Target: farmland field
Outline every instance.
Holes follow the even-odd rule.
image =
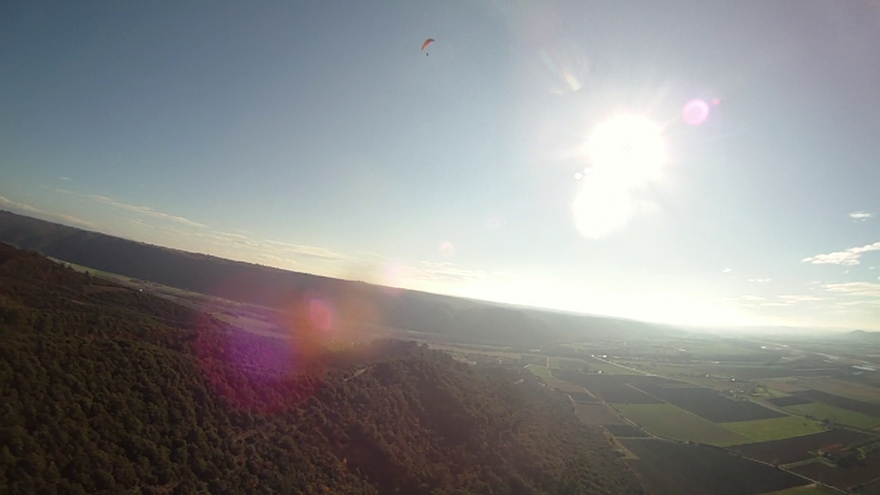
[[[871,437],[864,433],[843,429],[834,429],[811,435],[801,436],[780,440],[734,446],[729,449],[746,456],[766,462],[778,464],[788,464],[808,459],[814,456],[809,451],[819,449],[826,446],[839,443],[846,445]]]
[[[605,428],[613,435],[617,437],[646,437],[650,436],[640,429],[628,424],[616,424],[614,425],[604,425]]]
[[[601,402],[595,397],[585,391],[581,392],[569,392],[569,396],[576,402],[584,404],[593,404]]]
[[[730,431],[719,425],[669,404],[613,404],[614,408],[620,411],[628,418],[655,435],[680,440],[699,442],[720,446],[735,445],[749,442],[748,438]]]
[[[546,367],[549,365],[549,359],[545,356],[541,356],[526,354],[521,354],[519,357],[522,364],[527,365],[534,365]]]
[[[806,404],[814,402],[801,396],[794,395],[789,396],[779,397],[767,399],[767,403],[768,402],[778,407],[783,407]]]
[[[789,473],[714,448],[657,440],[624,439],[620,442],[640,459],[628,461],[650,492],[656,495],[674,494],[755,495],[806,484],[805,480]]]
[[[583,423],[593,425],[625,425],[629,423],[613,411],[603,404],[576,404],[575,409],[575,414]]]
[[[767,408],[750,401],[739,401],[728,398],[711,389],[705,388],[678,388],[653,386],[643,389],[648,393],[672,404],[711,421],[721,423],[739,421],[747,421],[780,417],[785,416],[781,413]]]
[[[641,374],[637,371],[631,370],[606,361],[595,359],[586,359],[586,365],[593,370],[598,372],[614,374]]]
[[[808,390],[808,388],[802,386],[797,384],[795,380],[789,379],[783,380],[769,380],[765,382],[766,386],[772,389],[787,393],[793,393]]]
[[[880,404],[875,404],[856,400],[816,390],[807,390],[809,391],[798,392],[796,395],[815,401],[835,406],[841,408],[867,415],[880,416]]]
[[[825,431],[820,423],[797,416],[785,416],[783,417],[751,421],[724,423],[724,427],[755,442],[761,442],[813,434]]]
[[[545,379],[545,380],[554,378],[552,374],[550,369],[544,366],[536,365],[527,365],[527,367],[531,372],[540,377]]]
[[[880,389],[868,385],[864,385],[831,378],[815,378],[802,380],[798,382],[807,388],[856,400],[869,402],[880,400]]]
[[[809,415],[821,420],[826,419],[844,425],[852,426],[857,428],[870,429],[880,424],[880,419],[860,413],[820,403],[807,404],[785,407],[785,410],[796,414]]]
[[[829,485],[844,489],[851,489],[856,486],[867,483],[880,478],[880,451],[876,451],[868,455],[863,465],[858,464],[847,468],[833,467],[820,462],[808,464],[794,468],[792,471],[822,482]]]
[[[581,360],[575,359],[558,358],[558,368],[563,369],[578,371],[582,370],[583,368],[587,366],[585,362]]]
[[[607,402],[614,403],[649,404],[656,404],[662,402],[647,394],[628,385],[625,377],[619,375],[587,374],[565,370],[554,370],[554,376],[567,381],[584,387]]]
[[[695,366],[694,369],[698,369],[702,372],[717,376],[721,376],[745,381],[749,380],[765,378],[778,378],[792,376],[798,374],[790,368],[782,366],[745,366],[729,365],[719,364],[721,365],[699,366]]]
[[[547,367],[535,365],[525,365],[533,374],[542,378],[547,385],[559,391],[567,393],[584,394],[584,390],[582,387],[560,380],[552,375],[552,371]]]

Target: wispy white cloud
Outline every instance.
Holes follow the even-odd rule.
[[[235,240],[245,240],[248,238],[247,235],[239,233],[230,233],[219,231],[211,231],[211,233],[222,238],[227,238]]]
[[[801,262],[817,264],[833,264],[847,266],[859,265],[861,255],[867,252],[880,250],[880,241],[863,246],[850,248],[843,251],[821,254],[803,259]]]
[[[105,196],[97,195],[80,195],[92,200],[117,208],[137,213],[194,227],[204,228],[206,225],[189,220],[183,217],[172,215],[158,211],[148,207],[126,204]]]
[[[825,298],[815,296],[807,295],[779,295],[778,298],[785,301],[789,301],[797,303],[802,302],[813,302],[824,301]]]
[[[849,214],[849,217],[854,220],[859,221],[865,221],[873,217],[873,213],[863,212],[865,211],[860,211],[858,212],[854,212]]]
[[[740,297],[740,299],[747,301],[762,301],[766,299],[767,298],[759,296],[751,295],[745,295]]]
[[[768,307],[788,307],[803,303],[814,303],[827,300],[826,298],[808,295],[792,294],[786,294],[788,295],[766,296],[746,295],[740,296],[736,302],[745,305],[756,305]]]
[[[731,271],[731,269],[730,268],[726,268],[721,271],[724,273],[730,273]]]
[[[271,240],[264,240],[263,243],[277,252],[292,255],[328,261],[343,261],[348,260],[349,256],[336,252],[326,248],[307,245],[295,244]]]
[[[751,278],[753,279],[748,279],[749,282],[758,283],[767,283],[772,281],[772,279],[770,278]]]
[[[0,206],[2,206],[18,212],[42,216],[52,220],[57,220],[65,223],[77,225],[90,228],[98,228],[94,223],[66,214],[51,212],[47,212],[23,203],[16,202],[2,196],[0,196]]]
[[[17,209],[23,211],[34,213],[40,212],[39,210],[31,206],[24,204],[12,201],[0,195],[0,205],[11,208]]]
[[[824,286],[825,290],[834,293],[852,296],[856,296],[876,298],[880,298],[880,284],[867,282],[848,282],[850,283],[826,284]]]
[[[880,299],[858,299],[856,300],[844,301],[836,302],[833,306],[840,308],[854,308],[867,307],[871,308],[873,307],[880,306]]]
[[[72,180],[71,178],[64,176],[59,176],[58,179],[64,182],[71,182]]]
[[[484,271],[459,268],[449,262],[434,262],[422,261],[414,269],[415,278],[424,280],[460,283],[493,278],[493,275]]]

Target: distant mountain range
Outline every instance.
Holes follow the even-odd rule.
[[[564,341],[610,337],[629,338],[670,330],[663,326],[622,319],[587,316],[478,301],[407,290],[392,290],[379,286],[289,271],[157,246],[53,223],[0,210],[0,242],[94,269],[232,300],[280,309],[287,307],[294,301],[317,295],[332,300],[355,299],[375,310],[362,312],[358,317],[396,328],[447,336],[461,342],[528,347],[545,347]]]

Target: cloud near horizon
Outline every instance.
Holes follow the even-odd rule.
[[[181,217],[155,210],[149,207],[133,205],[121,202],[109,197],[95,194],[83,194],[64,189],[56,189],[57,192],[68,194],[116,208],[160,219],[195,227],[202,228],[206,228],[206,225]]]
[[[44,211],[26,204],[16,202],[2,196],[0,196],[0,206],[4,206],[14,211],[18,211],[19,213],[23,213],[41,216],[47,219],[69,223],[85,227],[96,229],[97,225],[93,223],[67,214],[48,212]]]
[[[867,282],[851,282],[847,283],[826,284],[823,286],[827,292],[852,296],[859,296],[863,297],[876,298],[880,299],[880,284]]]
[[[861,211],[857,212],[849,213],[849,217],[854,220],[860,221],[864,221],[870,219],[874,216],[872,213],[864,212],[865,211]]]
[[[843,251],[817,255],[803,259],[802,262],[816,264],[833,264],[847,266],[852,266],[860,264],[860,258],[862,254],[872,251],[880,251],[880,241],[863,246],[850,248]]]

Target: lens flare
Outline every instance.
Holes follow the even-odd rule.
[[[685,104],[682,112],[682,116],[685,122],[689,125],[700,125],[705,122],[709,115],[710,111],[710,105],[701,99],[694,99]]]
[[[309,301],[309,318],[312,325],[319,330],[325,332],[331,329],[333,325],[334,317],[332,310],[324,300],[316,298],[314,298]]]
[[[455,251],[454,245],[450,242],[443,242],[439,248],[440,254],[446,257],[449,257],[453,255]]]

